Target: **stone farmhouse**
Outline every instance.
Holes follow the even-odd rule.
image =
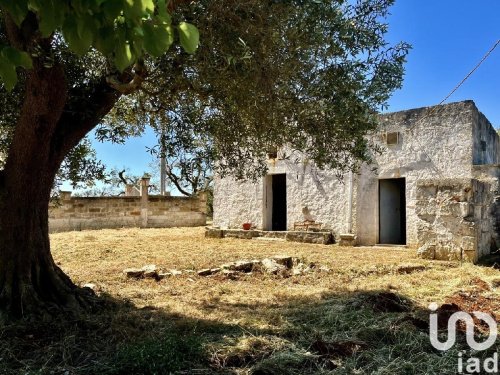
[[[242,223],[250,223],[255,232],[302,231],[331,231],[337,241],[349,240],[359,245],[400,245],[417,250],[422,257],[436,259],[477,261],[480,257],[498,249],[500,244],[499,226],[500,220],[499,198],[500,154],[499,137],[494,128],[471,100],[438,106],[414,109],[379,115],[380,127],[372,139],[381,149],[381,153],[374,153],[372,165],[362,165],[357,173],[350,173],[339,179],[333,170],[320,170],[304,158],[273,158],[269,160],[269,173],[256,183],[247,181],[237,181],[230,178],[216,178],[214,196],[214,226],[221,229],[242,228]]]

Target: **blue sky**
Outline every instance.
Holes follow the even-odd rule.
[[[395,93],[389,102],[389,112],[438,104],[463,79],[500,37],[500,0],[397,0],[395,5],[391,8],[391,15],[388,19],[389,26],[388,41],[393,44],[399,41],[409,42],[413,47],[408,57],[403,88]],[[495,127],[500,127],[500,46],[499,46],[481,66],[447,102],[472,99]],[[149,130],[143,137],[129,140],[125,145],[94,143],[99,158],[110,167],[128,167],[134,174],[141,174],[149,170],[148,166],[152,159],[145,149],[155,145],[155,137]]]
[[[392,43],[402,40],[409,42],[413,47],[408,57],[405,80],[402,89],[395,93],[390,101],[390,111],[394,111],[437,104],[466,76],[500,37],[500,0],[478,0],[474,1],[458,0],[396,0],[396,4],[391,9],[391,15],[388,20],[389,28],[388,40]],[[447,102],[472,99],[495,127],[500,127],[500,46],[499,46],[480,67]]]

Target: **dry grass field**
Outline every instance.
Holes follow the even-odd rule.
[[[493,267],[416,259],[413,250],[398,248],[344,248],[334,245],[314,245],[276,241],[221,239],[205,239],[204,228],[134,229],[89,231],[54,234],[51,238],[54,258],[78,285],[93,283],[104,306],[92,313],[63,321],[53,321],[37,325],[27,322],[0,328],[0,373],[11,374],[208,374],[447,374],[456,372],[458,346],[444,354],[434,350],[429,343],[427,306],[430,302],[455,303],[464,311],[481,310],[496,314],[500,313],[500,272]],[[260,259],[276,255],[290,255],[315,266],[311,272],[300,275],[271,275],[255,272],[230,279],[221,274],[203,277],[192,272],[204,268],[213,268],[230,261]],[[127,279],[122,272],[125,268],[140,267],[152,263],[165,271],[176,269],[184,273],[157,281],[150,279]]]

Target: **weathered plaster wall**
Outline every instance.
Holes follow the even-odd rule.
[[[289,230],[293,229],[294,222],[305,221],[303,212],[306,208],[314,220],[323,224],[323,228],[332,229],[336,234],[346,231],[347,187],[347,181],[341,181],[331,173],[319,170],[313,165],[306,163],[296,163],[286,160],[280,160],[269,164],[269,175],[286,173],[287,195],[287,226]],[[241,228],[242,223],[249,222],[255,225],[257,229],[269,229],[264,228],[270,219],[269,210],[272,198],[269,187],[270,179],[262,178],[256,183],[235,181],[229,178],[221,179],[217,178],[215,183],[214,198],[214,225],[224,228]]]
[[[241,228],[243,223],[248,222],[261,227],[264,201],[263,200],[263,185],[262,181],[257,182],[247,181],[240,181],[229,178],[222,179],[215,177],[213,205],[214,209],[214,214],[213,219],[214,225],[224,228]]]
[[[196,198],[161,196],[131,197],[71,197],[71,193],[62,193],[59,204],[49,207],[49,231],[54,232],[77,230],[110,228],[133,227],[158,227],[195,226],[206,225],[206,195],[202,194]]]
[[[360,187],[357,194],[358,228],[358,243],[369,245],[378,244],[378,180],[388,178],[406,178],[406,202],[407,244],[412,247],[417,246],[417,217],[415,213],[416,203],[416,184],[418,180],[434,178],[456,178],[471,177],[472,143],[471,138],[473,117],[477,110],[473,102],[467,101],[434,107],[414,109],[380,116],[380,129],[375,141],[382,149],[382,153],[374,156],[374,163],[363,168],[359,177]],[[383,133],[399,132],[399,143],[394,145],[385,145]]]

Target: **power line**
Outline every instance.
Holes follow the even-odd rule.
[[[465,77],[445,98],[437,105],[439,105],[443,104],[454,92],[458,90],[467,79],[475,72],[490,55],[500,43],[500,39],[498,39],[491,48],[483,57],[480,61]]]
[[[440,105],[441,105],[453,95],[467,80],[482,64],[491,54],[500,43],[500,39],[498,39],[490,49],[483,57],[479,62],[455,87],[441,102],[432,108],[432,110],[411,125],[409,130],[411,131],[416,124],[417,124],[434,113]]]
[[[470,77],[483,63],[491,54],[500,43],[500,38],[493,45],[474,68],[464,77],[438,105],[433,106],[431,110],[427,114],[422,117],[418,119],[409,127],[408,131],[411,133],[415,126],[425,119],[429,117],[433,114],[440,109],[442,109],[441,105],[445,102],[466,82]],[[417,141],[419,145],[422,152],[427,155],[428,158],[431,159],[430,155],[426,151],[424,146]],[[436,165],[437,173],[440,174],[442,173]]]

